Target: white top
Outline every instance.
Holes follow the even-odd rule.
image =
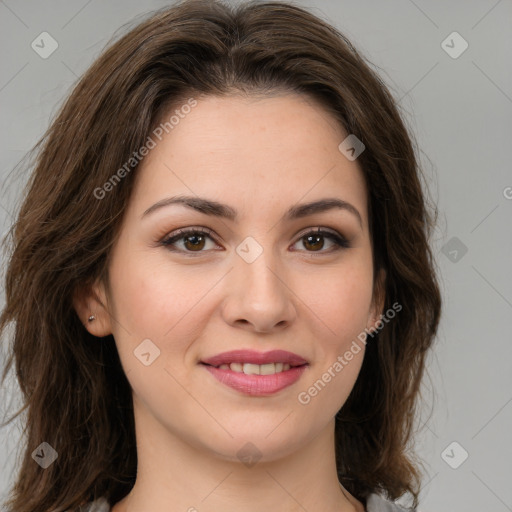
[[[396,504],[385,499],[377,494],[371,494],[367,499],[366,512],[405,512],[405,510]],[[111,507],[105,498],[101,498],[80,507],[78,512],[111,512]]]

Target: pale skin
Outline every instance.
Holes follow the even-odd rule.
[[[364,506],[339,485],[335,467],[334,436],[335,414],[344,404],[358,376],[364,356],[364,348],[306,405],[299,403],[297,394],[308,389],[346,351],[361,332],[374,327],[382,311],[384,298],[374,292],[366,187],[358,162],[348,160],[337,147],[347,135],[330,114],[308,97],[289,93],[263,97],[195,97],[198,103],[143,159],[109,267],[111,296],[101,281],[74,299],[75,308],[89,331],[100,338],[112,333],[133,394],[139,472],[133,490],[113,507],[113,512],[236,512],[286,511],[363,512]],[[262,397],[248,396],[217,381],[199,362],[207,357],[238,348],[264,352],[275,349],[289,350],[305,358],[310,364],[298,381],[273,395]],[[200,197],[228,205],[238,213],[236,220],[207,215],[180,204],[164,206],[141,218],[144,212],[157,201],[176,195]],[[335,208],[291,220],[281,218],[290,207],[327,198],[342,199],[358,211]],[[157,243],[182,228],[211,229],[198,244],[191,233],[174,242],[174,251]],[[133,353],[146,338],[159,348],[161,354],[147,367]],[[248,264],[235,250],[249,236],[264,250],[256,260]],[[252,468],[243,464],[236,453],[250,441],[262,457]],[[303,238],[318,227],[348,239],[349,248],[339,247],[327,236]],[[91,313],[97,319],[86,322]]]

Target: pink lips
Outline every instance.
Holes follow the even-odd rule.
[[[240,392],[253,396],[261,396],[273,394],[291,385],[298,380],[308,365],[307,361],[296,354],[281,350],[276,350],[263,353],[246,350],[237,350],[226,352],[204,360],[202,364],[218,381]],[[231,363],[248,363],[261,365],[271,363],[287,363],[292,367],[288,370],[270,375],[247,375],[242,372],[236,372],[229,369],[215,368],[220,365]]]
[[[202,361],[203,363],[214,366],[220,366],[221,364],[240,363],[248,363],[261,365],[271,363],[287,363],[293,366],[297,366],[307,364],[306,360],[296,354],[282,350],[274,350],[263,353],[250,350],[242,350],[240,349],[222,353]]]

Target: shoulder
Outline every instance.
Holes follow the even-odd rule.
[[[110,504],[108,502],[105,498],[100,498],[94,501],[89,502],[79,507],[75,512],[110,512],[111,510]],[[70,510],[66,512],[71,512]]]
[[[367,512],[406,512],[406,510],[395,503],[387,500],[378,494],[374,493],[369,495],[366,501],[366,508]]]
[[[405,510],[396,504],[387,500],[376,493],[369,495],[366,501],[366,506],[367,512],[406,512]],[[78,512],[111,512],[111,507],[104,497],[82,506]]]

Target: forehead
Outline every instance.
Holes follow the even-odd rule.
[[[136,197],[146,205],[149,200],[157,201],[167,194],[194,194],[202,197],[221,198],[226,202],[228,197],[237,202],[241,209],[261,209],[280,202],[282,206],[326,196],[339,196],[356,204],[366,221],[366,188],[362,172],[357,162],[348,160],[337,148],[347,135],[335,118],[313,99],[308,96],[295,94],[282,94],[264,97],[218,96],[197,97],[195,107],[180,110],[179,104],[163,117],[160,125],[161,140],[155,139],[156,145],[143,160],[137,172]],[[164,124],[173,117],[173,123]]]

